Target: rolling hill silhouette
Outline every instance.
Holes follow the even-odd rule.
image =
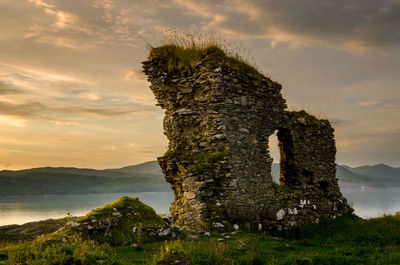
[[[0,196],[13,195],[67,194],[104,193],[141,192],[171,191],[169,183],[166,182],[157,161],[151,161],[140,164],[116,169],[94,170],[96,169],[84,169],[68,167],[45,167],[14,171],[4,170],[0,172]],[[400,187],[400,168],[396,168],[383,164],[379,164],[372,166],[364,166],[352,168],[344,165],[337,165],[337,176],[342,187],[372,187],[376,188],[395,187]],[[272,164],[272,174],[275,181],[279,180],[279,164]]]

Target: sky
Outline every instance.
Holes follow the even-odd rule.
[[[353,166],[382,163],[400,168],[400,0],[248,0],[244,1],[194,0],[13,0],[0,0],[0,169],[18,169],[47,166],[66,166],[96,168],[116,168],[156,159],[165,152],[168,144],[162,128],[163,111],[157,106],[141,67],[149,52],[148,45],[156,46],[161,44],[161,32],[167,28],[189,31],[210,32],[245,50],[254,61],[260,71],[283,85],[282,95],[286,98],[290,110],[303,109],[322,118],[328,118],[334,126],[338,152],[337,163]],[[271,153],[276,159],[278,155],[276,139],[271,142]]]

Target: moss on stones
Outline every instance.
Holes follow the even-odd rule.
[[[176,45],[166,45],[152,48],[148,60],[158,59],[162,61],[169,73],[173,73],[185,71],[194,71],[198,64],[203,62],[211,65],[220,64],[229,66],[231,69],[236,71],[241,76],[247,78],[249,74],[258,79],[265,79],[266,77],[259,72],[256,68],[241,60],[232,56],[230,56],[220,48],[216,46],[211,46],[204,48],[183,48]]]
[[[205,152],[201,152],[195,153],[190,156],[191,160],[194,161],[194,166],[190,168],[190,172],[194,174],[200,174],[200,173],[208,168],[209,164],[213,164],[219,161],[221,161],[225,159],[230,154],[226,151],[222,151],[213,153]]]
[[[165,158],[173,158],[177,156],[177,154],[176,150],[172,149],[168,150],[164,155]]]
[[[141,202],[136,198],[124,196],[114,202],[106,205],[92,211],[85,216],[73,221],[68,222],[65,227],[57,232],[58,236],[67,235],[72,235],[76,234],[85,239],[89,239],[101,243],[108,243],[112,245],[121,245],[158,240],[163,238],[166,229],[170,229],[165,221],[149,206]]]

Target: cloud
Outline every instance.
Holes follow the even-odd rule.
[[[10,125],[17,127],[25,127],[26,125],[26,120],[21,119],[17,118],[14,118],[7,116],[0,115],[0,126],[3,126],[1,125],[6,124],[7,128]]]
[[[89,92],[86,92],[82,93],[79,97],[84,99],[95,100],[93,101],[98,100],[100,99],[100,97],[97,93],[88,91]]]
[[[17,94],[22,93],[22,91],[18,89],[11,85],[4,82],[0,81],[0,95],[13,94]]]
[[[107,120],[111,121],[130,122],[149,118],[159,114],[153,102],[148,102],[133,92],[131,86],[143,87],[144,83],[127,83],[122,79],[110,82],[102,76],[92,81],[63,73],[59,73],[47,70],[35,69],[35,70],[0,64],[0,78],[6,80],[0,84],[0,94],[4,94],[0,101],[0,114],[6,123],[11,124],[40,124],[36,121],[46,121],[57,125],[98,124]],[[125,85],[129,90],[124,93],[120,84]],[[117,79],[121,71],[115,71]]]
[[[361,107],[366,107],[375,106],[381,103],[381,102],[376,100],[373,100],[369,101],[363,101],[357,102],[357,105]]]
[[[34,22],[30,27],[29,31],[24,37],[28,39],[33,39],[37,42],[50,44],[63,47],[72,48],[77,48],[81,49],[85,47],[91,47],[90,43],[83,41],[82,37],[86,38],[95,34],[92,28],[78,16],[70,12],[59,9],[56,5],[48,3],[42,0],[29,0],[30,3],[43,10],[45,14],[34,18]]]
[[[47,104],[51,101],[53,105],[57,103],[53,101],[75,101],[75,103],[82,101],[86,103],[87,100],[94,101],[101,99],[101,97],[97,91],[86,81],[61,74],[57,74],[47,71],[35,71],[2,65],[0,65],[0,78],[5,81],[0,81],[0,94],[7,94],[7,100],[16,103],[39,101]]]
[[[18,117],[19,118],[27,118],[31,117],[36,116],[41,112],[47,110],[47,107],[42,104],[38,102],[34,102],[23,104],[15,104],[7,102],[1,101],[0,102],[0,113],[1,115]]]
[[[32,143],[54,148],[54,152],[31,157],[3,158],[18,167],[30,159],[32,166],[38,166],[38,156],[45,165],[54,158],[54,153],[62,155],[56,164],[65,164],[67,156],[58,151],[67,149],[58,144],[42,142],[44,135],[71,139],[67,146],[75,151],[70,154],[71,165],[106,167],[111,162],[117,164],[154,159],[168,143],[162,132],[162,110],[154,106],[156,102],[138,65],[147,56],[146,43],[156,46],[163,29],[176,27],[183,30],[204,30],[250,49],[261,71],[266,72],[283,85],[282,91],[290,106],[300,106],[337,119],[331,119],[338,141],[338,155],[347,162],[362,163],[362,157],[370,157],[371,161],[384,162],[396,159],[400,153],[393,148],[396,141],[400,108],[398,93],[399,81],[399,0],[342,0],[332,1],[310,0],[249,0],[245,2],[237,0],[151,0],[143,1],[121,0],[25,0],[21,1],[0,1],[0,62],[0,123],[2,132],[17,139],[32,139]],[[77,158],[75,154],[87,152],[87,143],[97,138],[96,143],[90,149],[102,154]],[[102,146],[114,146],[118,149],[110,156],[100,151]],[[372,156],[380,148],[388,151]],[[354,135],[356,131],[370,135]],[[77,143],[76,134],[83,138]],[[37,150],[32,153],[44,151],[42,147]],[[59,125],[69,126],[67,130]],[[363,53],[351,54],[347,51]]]
[[[129,108],[95,108],[77,107],[71,106],[73,107],[59,108],[53,108],[52,110],[57,112],[66,113],[78,114],[81,115],[81,114],[100,117],[110,117],[123,115],[132,113],[134,112],[143,111],[143,109],[137,109],[133,107]]]
[[[108,0],[86,1],[53,1],[50,5],[47,0],[29,0],[35,7],[43,11],[41,16],[36,16],[25,37],[39,43],[74,49],[92,49],[106,43],[111,44],[123,44],[129,46],[136,46],[136,42],[140,40],[141,33],[149,19],[140,17],[141,12],[137,12],[139,8],[145,10],[141,6],[130,1],[116,1]]]
[[[143,70],[137,69],[131,69],[125,74],[124,79],[124,80],[129,81],[147,81],[147,79],[145,75],[142,71]]]
[[[73,115],[95,117],[104,118],[111,117],[120,116],[137,112],[149,111],[153,108],[141,106],[137,104],[132,103],[131,106],[125,106],[117,108],[99,108],[74,106],[62,107],[49,106],[39,102],[33,102],[20,104],[16,104],[2,101],[0,101],[0,115],[6,116],[10,116],[22,119],[34,119],[57,120],[62,116],[66,115],[67,117],[71,117]]]
[[[400,42],[400,31],[396,30],[400,27],[400,0],[356,0],[352,1],[340,0],[336,1],[302,0],[298,1],[286,0],[250,0],[245,2],[237,0],[233,1],[210,1],[176,0],[176,2],[193,12],[211,19],[205,27],[236,36],[262,38],[270,38],[280,41],[296,42],[301,44],[320,43],[331,46],[342,45],[342,48],[353,48],[357,49],[375,47],[398,47]]]
[[[388,108],[395,108],[400,109],[400,98],[394,96],[390,97],[387,97],[386,95],[378,97],[375,96],[375,98],[371,97],[368,99],[362,99],[361,95],[355,98],[352,98],[345,100],[349,103],[362,108],[368,108],[373,109],[380,110]]]
[[[133,151],[137,154],[153,154],[159,152],[161,146],[153,144],[139,143],[130,142],[128,143],[122,143],[111,145],[107,145],[101,148],[104,150],[110,151],[114,151],[127,152]]]

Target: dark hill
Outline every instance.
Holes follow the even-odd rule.
[[[354,168],[344,165],[337,165],[336,170],[336,175],[339,181],[340,186],[345,187],[373,187],[377,188],[392,187],[400,187],[400,168],[394,168],[384,164],[378,164],[373,166],[363,166]],[[279,164],[272,164],[272,175],[275,181],[278,181],[279,177]]]
[[[379,180],[379,183],[385,186],[391,186],[395,183],[396,183],[400,182],[400,170],[396,168],[394,168],[384,164],[376,164],[378,165],[370,166],[364,166],[353,168],[350,170],[354,173],[368,177],[371,179]]]
[[[100,193],[144,192],[165,191],[171,191],[169,184],[166,182],[157,161],[151,161],[140,164],[116,169],[95,170],[93,169],[85,169],[66,167],[49,167],[37,168],[15,171],[4,170],[0,172],[0,196],[13,195],[65,194]],[[337,165],[337,176],[342,187],[374,187],[378,188],[389,187],[400,187],[400,168],[395,168],[382,164],[371,166],[365,166],[353,168],[343,165]],[[279,164],[272,164],[272,174],[275,181],[279,180]]]
[[[19,195],[52,194],[68,194],[91,193],[107,193],[130,192],[159,191],[170,191],[169,185],[165,180],[156,160],[137,165],[126,167],[119,169],[112,169],[100,170],[72,168],[63,167],[57,168],[48,167],[14,171],[0,171],[0,195]]]

